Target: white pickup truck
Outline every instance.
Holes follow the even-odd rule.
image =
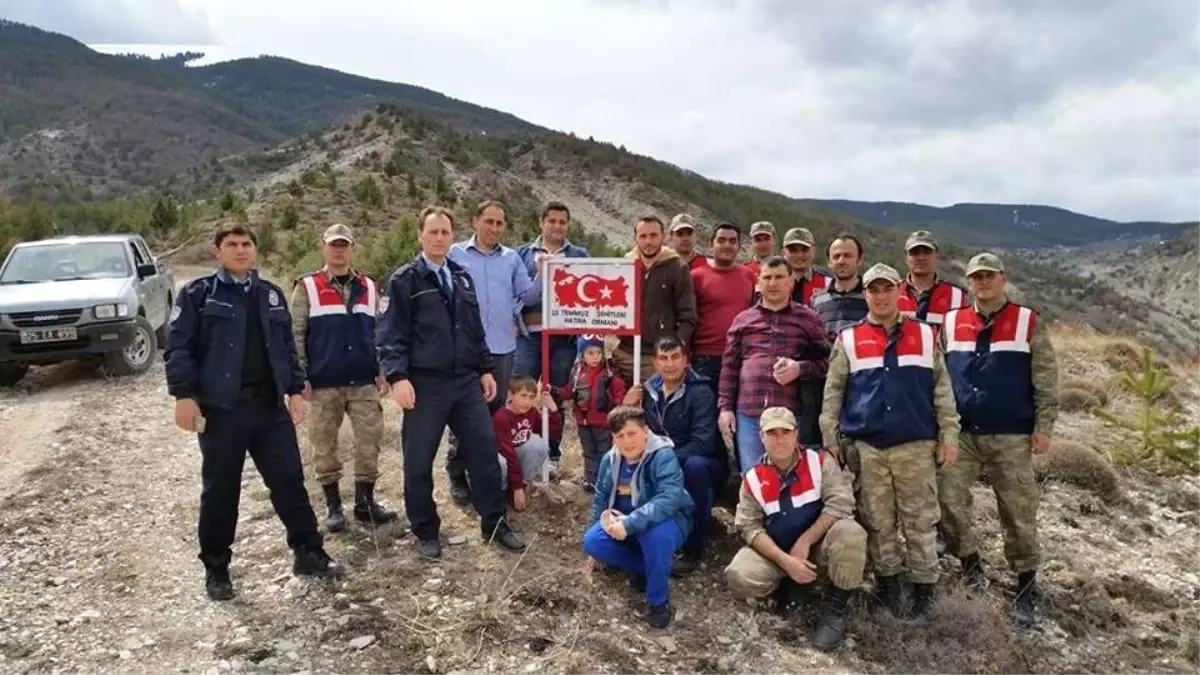
[[[154,258],[141,235],[118,235],[70,236],[16,244],[0,267],[0,386],[11,386],[21,379],[32,365],[42,365],[77,359],[97,359],[113,374],[126,375],[147,371],[159,346],[164,343],[175,287],[169,268]]]

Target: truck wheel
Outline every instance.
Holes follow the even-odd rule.
[[[168,317],[161,326],[157,329],[155,333],[158,349],[165,349],[168,339],[168,335],[170,324],[170,312],[174,305],[173,294],[168,294],[167,300],[168,312]]]
[[[157,348],[156,332],[145,317],[140,316],[136,318],[136,333],[130,344],[121,350],[105,354],[105,368],[111,375],[130,375],[142,373],[149,369]]]
[[[12,386],[22,379],[28,371],[29,366],[11,363],[0,363],[0,386]]]

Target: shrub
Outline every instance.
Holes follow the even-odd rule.
[[[1093,409],[1101,405],[1099,399],[1089,391],[1080,388],[1070,387],[1062,387],[1058,393],[1058,400],[1059,408],[1064,412],[1076,412]]]
[[[1088,490],[1105,499],[1113,499],[1120,496],[1120,487],[1119,478],[1115,469],[1106,459],[1089,447],[1081,443],[1068,440],[1055,440],[1048,454],[1035,456],[1034,462],[1035,475],[1039,481],[1051,480],[1069,484]]]
[[[1088,393],[1096,399],[1099,406],[1104,406],[1108,405],[1110,397],[1109,391],[1110,387],[1108,383],[1100,382],[1078,378],[1071,378],[1063,382],[1060,387],[1060,406],[1062,399],[1062,392],[1069,389],[1081,390]]]
[[[1177,382],[1167,365],[1161,363],[1150,348],[1143,347],[1139,365],[1124,369],[1121,384],[1123,389],[1136,397],[1136,409],[1131,415],[1121,416],[1102,409],[1094,410],[1107,427],[1117,430],[1127,439],[1113,454],[1117,461],[1125,464],[1141,466],[1146,465],[1163,472],[1194,472],[1200,463],[1200,426],[1190,425],[1183,412],[1174,393]]]

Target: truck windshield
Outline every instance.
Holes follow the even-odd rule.
[[[132,275],[123,244],[119,242],[92,242],[85,243],[41,244],[35,246],[19,247],[12,250],[0,276],[0,284],[36,283],[82,279],[123,278]]]

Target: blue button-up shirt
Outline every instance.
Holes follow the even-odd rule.
[[[476,245],[476,238],[472,237],[469,241],[453,244],[447,257],[466,269],[474,283],[489,352],[498,355],[513,353],[516,348],[517,323],[520,309],[536,295],[540,287],[534,283],[521,259],[513,249],[500,245],[487,252]]]
[[[244,279],[236,279],[224,266],[219,266],[216,270],[217,278],[222,282],[228,284],[241,286],[241,289],[245,292],[250,291],[254,276],[253,272],[248,272]]]

